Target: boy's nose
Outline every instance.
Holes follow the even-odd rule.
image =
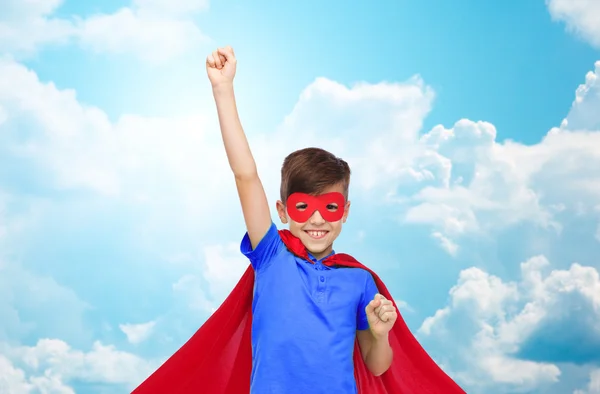
[[[310,223],[316,225],[322,224],[326,222],[325,221],[318,210],[316,210],[310,218]]]

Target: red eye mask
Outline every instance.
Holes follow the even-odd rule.
[[[344,214],[345,204],[345,197],[340,192],[333,192],[315,196],[303,193],[294,193],[289,196],[286,203],[287,211],[291,219],[299,223],[303,223],[308,221],[315,211],[318,211],[325,221],[334,222],[341,220]]]

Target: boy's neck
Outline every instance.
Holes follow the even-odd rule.
[[[310,258],[315,261],[320,261],[336,253],[334,251],[332,246],[329,247],[329,248],[324,251],[317,254],[314,254],[307,250],[307,252]]]

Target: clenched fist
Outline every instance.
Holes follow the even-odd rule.
[[[206,66],[209,79],[213,87],[216,87],[223,84],[232,84],[236,70],[236,60],[233,49],[229,46],[223,48],[219,48],[207,57],[206,62]]]
[[[376,294],[373,300],[369,303],[365,309],[371,331],[376,336],[385,336],[392,328],[397,318],[397,313],[396,308],[390,300],[387,300],[382,294]]]

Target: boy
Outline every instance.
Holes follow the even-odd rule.
[[[236,65],[232,48],[221,48],[207,58],[207,67],[215,98],[225,148],[234,176],[248,232],[242,242],[242,251],[250,260],[255,271],[252,338],[253,358],[251,393],[357,393],[352,360],[355,337],[359,343],[364,362],[374,375],[381,375],[391,365],[392,353],[387,336],[397,317],[393,303],[379,295],[374,280],[368,272],[358,269],[325,269],[322,260],[333,253],[332,245],[347,218],[350,204],[347,200],[350,170],[347,163],[320,149],[306,149],[293,153],[285,159],[282,170],[281,200],[276,203],[281,223],[289,223],[290,232],[300,240],[310,254],[312,263],[293,255],[286,248],[271,218],[268,204],[254,161],[235,108],[233,81]],[[326,196],[321,205],[315,200],[309,202],[304,194]],[[334,217],[328,220],[323,217],[329,215]]]
[[[235,180],[247,229],[240,248],[252,264],[224,303],[184,346],[139,387],[133,393],[289,394],[352,393],[370,394],[429,393],[451,394],[463,392],[428,356],[416,341],[402,320],[395,326],[398,314],[387,289],[376,275],[350,256],[333,252],[333,243],[340,233],[349,213],[348,193],[350,170],[346,162],[321,149],[315,148],[302,149],[289,155],[282,165],[281,200],[275,205],[281,222],[289,225],[289,230],[278,231],[271,218],[266,196],[237,113],[233,87],[236,64],[233,49],[227,47],[218,49],[208,56],[206,64],[214,95],[225,149]]]

